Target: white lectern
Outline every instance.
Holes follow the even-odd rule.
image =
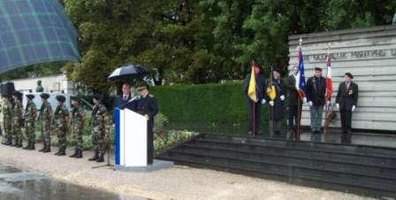
[[[138,167],[143,167],[147,166],[147,118],[133,111],[126,108],[121,110],[121,109],[116,108],[114,113],[115,123],[115,168]]]

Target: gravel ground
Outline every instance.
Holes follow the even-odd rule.
[[[117,193],[126,196],[140,196],[152,199],[186,199],[190,200],[201,199],[226,200],[224,199],[237,200],[263,199],[276,200],[292,199],[299,200],[320,199],[325,200],[329,199],[346,200],[371,199],[351,194],[293,185],[281,182],[249,177],[235,174],[203,169],[199,169],[176,165],[172,168],[159,170],[152,172],[123,172],[119,171],[115,172],[112,168],[106,167],[94,169],[91,167],[105,165],[101,163],[91,162],[87,160],[94,153],[85,151],[83,159],[79,159],[55,156],[54,153],[57,148],[53,147],[51,153],[42,153],[37,151],[29,151],[18,148],[0,145],[0,162],[7,163],[23,170],[44,173],[53,178],[67,182]],[[36,149],[41,148],[37,144]],[[72,149],[68,149],[69,155]]]

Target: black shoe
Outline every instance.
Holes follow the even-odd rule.
[[[65,156],[66,155],[66,151],[65,153],[66,149],[67,148],[64,147],[60,148],[60,149],[57,155],[60,156]]]
[[[54,155],[58,155],[57,156],[61,153],[62,149],[60,146],[59,149]]]
[[[97,150],[96,149],[93,157],[88,159],[90,161],[96,161],[99,157],[99,151]]]
[[[21,139],[19,139],[16,147],[19,148],[23,147],[23,140]]]
[[[82,155],[83,150],[82,149],[78,149],[77,156],[76,154],[75,158],[83,158],[83,153]]]
[[[48,144],[44,144],[43,148],[38,151],[41,152],[42,152],[46,149],[47,145]]]
[[[49,143],[44,150],[43,152],[46,153],[51,152],[51,149]]]
[[[104,162],[104,152],[100,152],[99,154],[99,158],[95,161],[99,163],[101,162]]]
[[[31,148],[31,145],[30,140],[27,145],[28,146],[23,147],[23,149],[28,150],[32,149]]]
[[[35,143],[33,139],[30,144],[30,146],[29,150],[35,150]]]
[[[12,144],[11,140],[8,139],[4,141],[3,140],[2,144],[8,146],[10,146]]]
[[[71,155],[68,157],[76,157],[78,153],[78,149],[75,149],[75,152]]]

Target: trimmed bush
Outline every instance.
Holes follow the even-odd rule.
[[[212,132],[228,134],[230,133],[245,134],[247,130],[247,110],[246,99],[242,90],[242,82],[231,82],[233,83],[217,84],[189,85],[159,86],[151,88],[151,92],[156,98],[158,102],[160,111],[168,117],[170,127],[175,129],[182,130],[184,129],[201,132]],[[268,105],[264,105],[262,110],[261,121],[262,130],[267,129],[268,119],[267,111]]]

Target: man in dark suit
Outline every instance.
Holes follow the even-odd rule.
[[[130,90],[131,90],[131,85],[128,83],[124,83],[122,86],[122,94],[117,96],[114,103],[114,108],[120,107],[124,107],[128,101],[132,98]]]
[[[261,72],[260,66],[257,64],[255,60],[252,60],[251,65],[252,66],[253,66],[256,82],[256,87],[258,90],[257,96],[258,101],[256,102],[249,98],[248,93],[249,84],[250,82],[251,72],[247,74],[244,80],[243,89],[246,99],[247,106],[248,110],[248,116],[249,130],[248,134],[254,136],[258,134],[256,133],[260,133],[259,128],[260,130],[260,124],[259,126],[260,121],[261,109],[261,104],[265,104],[266,101],[264,92],[266,87],[265,78],[263,74]]]
[[[351,131],[351,124],[352,112],[356,109],[358,98],[358,86],[356,83],[352,82],[353,76],[350,72],[344,74],[344,82],[341,82],[339,86],[336,98],[336,105],[339,110],[340,110],[341,120],[341,125],[343,133],[350,133]]]
[[[154,149],[153,140],[154,140],[153,136],[154,118],[158,113],[159,111],[157,102],[153,95],[149,94],[149,89],[147,84],[143,83],[138,85],[137,88],[140,98],[139,98],[134,101],[129,103],[126,107],[127,108],[132,110],[146,117],[148,121],[147,122],[147,164],[149,165],[153,164]]]
[[[322,125],[322,122],[323,108],[326,103],[325,97],[326,87],[326,80],[322,75],[322,69],[320,68],[315,68],[315,72],[314,76],[310,77],[307,81],[306,89],[306,93],[307,101],[310,107],[311,127],[312,134],[313,133],[320,134],[320,130]]]

